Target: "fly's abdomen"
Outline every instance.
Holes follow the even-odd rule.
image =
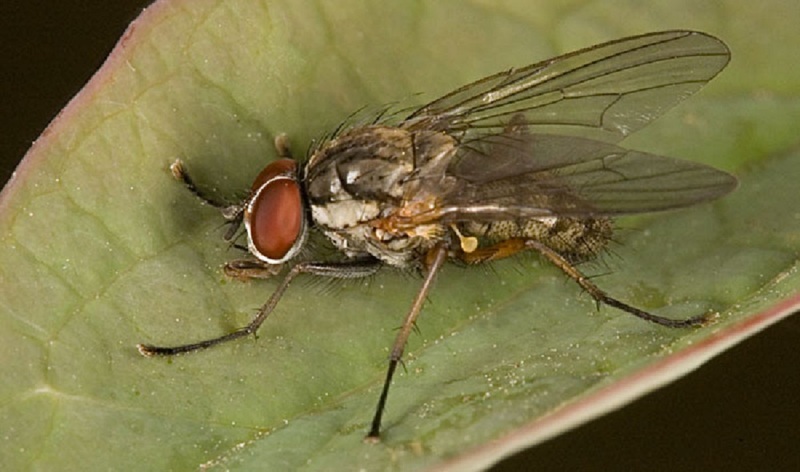
[[[609,218],[590,218],[544,217],[517,221],[499,221],[488,223],[467,222],[460,225],[464,235],[477,237],[481,246],[489,246],[511,239],[531,239],[536,240],[546,245],[571,261],[576,262],[593,258],[608,244],[613,232],[613,226]]]

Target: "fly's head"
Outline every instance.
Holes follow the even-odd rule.
[[[291,159],[285,158],[270,163],[262,170],[253,183],[250,196],[241,208],[241,216],[246,230],[249,250],[257,259],[268,264],[280,264],[287,261],[296,255],[305,242],[307,231],[304,202],[297,172],[297,162]]]

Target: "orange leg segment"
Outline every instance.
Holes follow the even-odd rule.
[[[457,254],[457,257],[467,264],[476,264],[510,257],[524,250],[529,249],[526,245],[526,240],[521,238],[512,238],[495,244],[490,246],[479,248],[471,252],[461,252]]]

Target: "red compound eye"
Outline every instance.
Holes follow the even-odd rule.
[[[251,251],[260,259],[270,263],[279,263],[293,256],[301,244],[305,233],[304,220],[304,210],[300,187],[295,176],[296,163],[289,159],[282,159],[267,166],[258,176],[253,187],[254,194],[245,211],[245,224],[247,229]]]
[[[275,161],[266,166],[259,174],[256,178],[252,186],[252,192],[255,193],[268,181],[280,175],[289,176],[295,179],[297,164],[293,159],[283,158]]]

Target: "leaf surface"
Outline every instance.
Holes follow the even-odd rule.
[[[245,469],[399,469],[480,467],[621,404],[695,367],[705,359],[790,312],[797,304],[800,220],[794,213],[800,170],[797,52],[770,47],[796,40],[796,12],[776,1],[768,14],[781,19],[756,42],[734,17],[764,22],[761,11],[740,0],[727,0],[715,11],[690,3],[654,2],[647,8],[619,1],[631,14],[625,21],[596,2],[546,3],[534,9],[525,2],[376,2],[158,1],[135,21],[103,67],[38,140],[0,197],[0,348],[3,382],[0,392],[0,424],[6,432],[1,454],[10,469],[189,469],[203,465]],[[740,176],[740,189],[720,201],[682,211],[622,220],[613,254],[583,268],[614,296],[659,314],[683,318],[710,309],[721,312],[717,324],[697,330],[662,329],[606,307],[600,309],[554,268],[533,257],[498,263],[486,270],[447,267],[438,280],[389,397],[384,443],[362,444],[382,384],[388,348],[420,282],[414,275],[386,271],[368,281],[331,285],[310,281],[293,285],[257,338],[170,360],[141,358],[133,347],[140,342],[172,344],[214,336],[245,324],[275,286],[275,281],[240,283],[224,279],[220,265],[239,254],[223,242],[219,212],[201,204],[169,175],[168,166],[177,156],[184,160],[198,182],[222,198],[235,198],[273,155],[272,138],[285,131],[297,155],[360,107],[421,103],[481,76],[617,37],[668,28],[697,28],[720,36],[735,54],[731,67],[703,91],[624,143],[625,147],[713,164]]]

